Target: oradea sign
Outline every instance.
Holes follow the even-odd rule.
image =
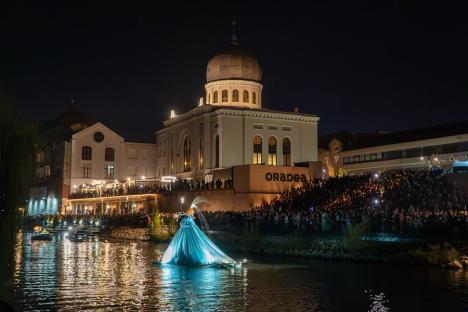
[[[292,182],[307,182],[307,176],[304,174],[294,174],[286,173],[288,174],[282,173],[273,173],[269,172],[265,174],[265,178],[267,181],[271,181]]]

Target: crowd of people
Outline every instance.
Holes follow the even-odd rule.
[[[86,186],[74,192],[69,195],[69,199],[88,198],[105,197],[127,195],[132,195],[154,193],[159,193],[175,191],[190,191],[227,189],[233,187],[233,180],[229,178],[227,179],[218,179],[207,182],[201,179],[194,179],[190,180],[182,179],[178,179],[173,182],[161,182],[153,180],[146,180],[118,183],[113,183],[90,186]]]
[[[264,233],[283,233],[295,231],[308,233],[333,234],[346,232],[355,224],[366,223],[371,233],[393,233],[397,235],[422,235],[426,236],[457,235],[468,236],[468,197],[461,187],[448,181],[447,175],[441,171],[413,170],[395,170],[367,175],[337,177],[324,180],[320,179],[304,183],[302,187],[289,190],[270,202],[265,202],[249,211],[239,212],[221,211],[204,213],[206,219],[211,228],[217,230],[241,231],[247,227],[256,226]],[[234,187],[231,179],[213,181],[209,183],[199,180],[180,180],[170,183],[149,182],[140,184],[134,183],[129,185],[119,184],[114,188],[96,189],[87,192],[75,193],[75,196],[90,197],[177,191],[213,190]]]
[[[247,212],[216,212],[204,214],[211,226],[221,228],[241,228],[254,224],[261,228],[262,232],[279,233],[290,231],[298,231],[314,233],[344,233],[354,224],[365,222],[371,232],[417,235],[468,235],[468,213],[467,208],[468,198],[461,188],[447,180],[447,175],[440,171],[397,170],[399,171],[387,171],[381,174],[332,178],[305,183],[303,187],[291,190],[270,202],[261,205]]]

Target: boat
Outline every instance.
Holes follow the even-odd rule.
[[[52,240],[52,234],[45,230],[42,230],[42,231],[34,233],[31,236],[31,240],[48,240],[48,241]]]

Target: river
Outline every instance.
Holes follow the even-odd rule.
[[[34,311],[79,311],[88,310],[111,311],[315,311],[368,311],[370,303],[369,290],[375,294],[384,293],[390,311],[468,311],[468,271],[453,271],[438,269],[394,267],[388,265],[321,261],[303,259],[274,257],[256,257],[234,254],[235,258],[248,258],[249,262],[244,268],[237,270],[210,268],[195,268],[153,265],[153,261],[164,251],[164,247],[145,242],[110,242],[104,241],[82,242],[72,242],[57,234],[51,242],[29,240],[29,233],[20,233],[17,246],[14,279],[14,296],[12,300],[17,310]]]

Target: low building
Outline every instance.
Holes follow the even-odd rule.
[[[440,168],[451,172],[454,160],[468,160],[468,121],[395,132],[391,133],[385,132],[370,134],[327,135],[320,138],[322,143],[320,152],[322,163],[322,172],[328,176],[337,176],[339,170],[347,174],[358,174],[396,169],[423,169]],[[326,158],[333,159],[332,166]]]

